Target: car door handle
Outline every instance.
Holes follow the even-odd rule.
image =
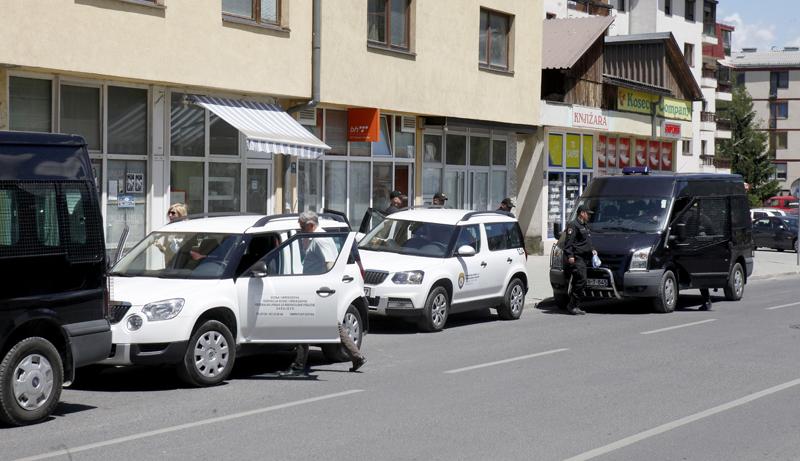
[[[482,262],[481,263],[481,267],[485,267],[483,268],[487,267],[487,263],[484,261]]]
[[[513,261],[513,259],[509,257],[508,259],[507,257],[507,262],[510,263],[514,262]]]
[[[319,296],[326,297],[331,295],[335,293],[335,290],[331,289],[327,287],[321,287],[320,289],[316,290],[316,292]]]
[[[351,276],[347,275],[344,275],[342,279],[343,282],[348,283],[352,282],[355,279]]]

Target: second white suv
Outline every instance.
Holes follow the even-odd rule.
[[[517,220],[509,213],[488,211],[484,212],[450,209],[431,208],[402,211],[389,215],[365,235],[359,246],[365,270],[365,288],[370,312],[381,315],[416,319],[421,330],[438,331],[444,327],[449,314],[485,308],[496,308],[500,318],[508,320],[517,319],[521,316],[528,287],[524,242]]]

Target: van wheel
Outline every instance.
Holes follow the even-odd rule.
[[[658,313],[668,313],[673,312],[677,303],[679,292],[679,290],[675,276],[672,271],[667,270],[662,277],[658,292],[658,297],[654,299],[653,304],[654,311]]]
[[[211,386],[219,384],[229,376],[234,364],[236,351],[233,337],[227,326],[217,320],[209,320],[202,324],[191,337],[183,360],[178,369],[179,377],[188,384],[197,387]]]
[[[8,351],[0,365],[0,421],[17,426],[40,422],[50,415],[59,402],[63,381],[63,364],[57,349],[46,339],[39,337],[31,337],[19,341]]]
[[[360,349],[363,339],[363,325],[361,316],[356,307],[351,304],[346,311],[342,324],[345,331],[352,341],[355,343],[356,347]],[[344,362],[352,360],[345,346],[339,342],[335,344],[323,344],[321,347],[324,357],[331,362]]]
[[[430,332],[441,331],[446,323],[449,311],[449,305],[450,301],[446,289],[440,285],[432,289],[426,300],[423,312],[423,316],[418,322],[419,329],[426,332]]]
[[[525,293],[523,284],[519,278],[513,278],[507,287],[503,301],[503,302],[497,309],[497,313],[502,320],[515,320],[520,318],[524,307]]]
[[[724,289],[725,299],[728,301],[738,301],[742,298],[745,284],[745,277],[743,269],[740,263],[736,263],[733,268],[730,274],[727,285]]]

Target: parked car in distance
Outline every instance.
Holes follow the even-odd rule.
[[[750,210],[751,220],[755,221],[762,218],[766,217],[777,216],[784,216],[787,214],[784,210],[776,208],[754,208]]]
[[[106,263],[102,216],[100,212],[99,197],[84,139],[76,136],[36,133],[0,132],[0,271],[3,275],[0,293],[0,421],[14,426],[42,421],[48,417],[59,402],[62,385],[73,380],[76,368],[107,358],[111,345],[111,335],[106,313]]]
[[[702,288],[723,288],[727,300],[739,300],[743,295],[745,284],[753,269],[752,227],[742,177],[737,175],[689,174],[654,176],[634,174],[594,178],[575,206],[584,205],[594,212],[588,223],[594,245],[602,262],[601,268],[589,268],[586,293],[589,297],[602,299],[643,298],[652,300],[654,311],[664,313],[674,311],[681,289]],[[565,270],[562,253],[564,238],[563,233],[551,252],[550,279],[556,301],[560,307],[567,307],[570,281]]]
[[[777,196],[771,197],[764,201],[765,207],[776,208],[787,212],[798,213],[799,201],[798,197],[788,195],[786,196]]]
[[[365,269],[365,287],[370,313],[392,317],[401,317],[417,321],[419,328],[424,331],[439,331],[445,327],[449,314],[494,307],[501,319],[514,320],[521,316],[524,306],[524,298],[529,286],[526,270],[526,256],[522,234],[516,219],[510,213],[491,211],[478,212],[466,210],[430,208],[401,211],[377,220],[378,224],[367,233],[359,244]]]
[[[338,333],[338,323],[342,323],[355,343],[360,346],[367,328],[367,307],[355,235],[346,221],[323,213],[319,225],[327,232],[299,233],[298,214],[270,216],[245,215],[192,219],[171,223],[149,234],[112,268],[111,317],[113,337],[112,353],[104,363],[111,365],[166,365],[176,367],[180,377],[191,386],[217,385],[229,376],[239,350],[252,345],[306,343],[319,344],[327,358],[333,361],[347,361]],[[331,269],[312,267],[304,254],[309,245],[323,245],[336,253],[336,262]]]
[[[753,237],[755,248],[763,247],[775,249],[780,252],[787,250],[791,250],[798,251],[798,217],[793,215],[788,215],[784,216],[779,216],[767,217],[756,220],[753,224]]]

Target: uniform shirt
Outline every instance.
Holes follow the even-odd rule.
[[[303,274],[323,274],[328,272],[327,264],[333,264],[339,256],[332,238],[318,238],[310,239],[310,240],[303,259]],[[314,233],[324,233],[325,229],[317,228]]]
[[[401,210],[401,209],[396,207],[392,205],[391,205],[383,212],[387,215],[389,215],[397,212]]]
[[[591,240],[591,235],[588,227],[585,223],[581,223],[578,219],[576,219],[567,224],[566,235],[563,253],[566,258],[573,257],[583,257],[587,256],[591,258],[593,247]]]

